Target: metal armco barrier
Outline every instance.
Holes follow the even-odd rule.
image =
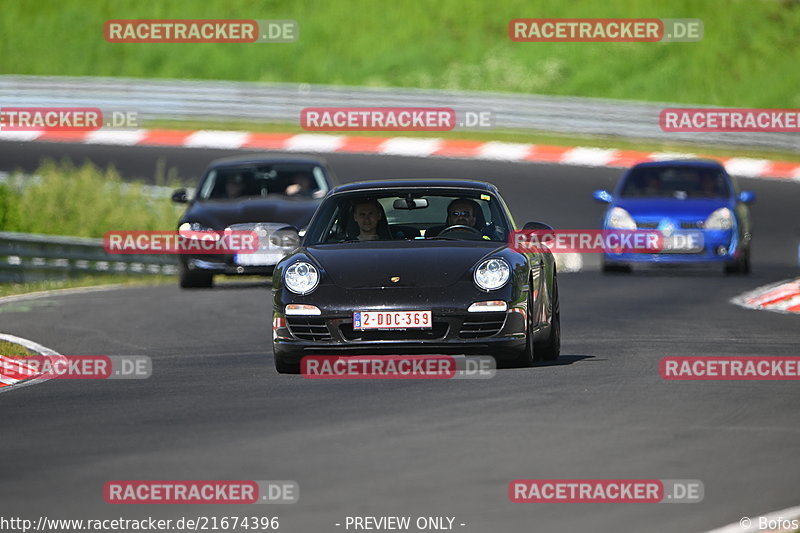
[[[104,250],[102,239],[81,238],[8,232],[0,232],[0,283],[15,283],[76,278],[88,274],[169,275],[177,273],[177,259],[171,255],[146,254],[136,255],[109,254]]]
[[[78,77],[22,76],[0,75],[0,105],[10,107],[97,107],[108,113],[114,110],[137,112],[140,119],[204,120],[233,119],[257,122],[279,122],[299,125],[301,109],[309,107],[452,107],[455,111],[492,112],[496,129],[514,129],[571,134],[612,136],[621,138],[759,147],[800,151],[800,134],[767,132],[727,133],[663,132],[659,125],[659,113],[663,108],[714,107],[718,106],[625,101],[595,98],[559,97],[523,94],[463,91],[351,87],[301,84]]]

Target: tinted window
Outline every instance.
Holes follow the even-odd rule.
[[[728,181],[725,174],[718,169],[676,166],[677,167],[647,167],[634,169],[627,176],[621,190],[620,197],[668,197],[681,198],[726,197],[730,194]]]

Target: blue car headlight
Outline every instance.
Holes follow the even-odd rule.
[[[629,230],[637,230],[637,224],[629,213],[625,209],[618,207],[614,207],[609,212],[607,219],[607,226],[612,229]]]
[[[733,226],[733,215],[730,209],[725,207],[716,210],[708,216],[703,225],[704,229],[713,230],[730,230]]]

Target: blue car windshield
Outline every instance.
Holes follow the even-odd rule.
[[[631,198],[647,198],[651,197],[684,199],[689,198],[721,198],[730,196],[729,183],[725,174],[720,169],[676,166],[668,167],[637,168],[628,173],[620,192],[620,197]]]

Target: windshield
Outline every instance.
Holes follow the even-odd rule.
[[[305,245],[369,241],[450,239],[456,240],[507,241],[509,227],[502,206],[496,198],[487,194],[449,194],[445,193],[425,194],[410,192],[391,194],[353,195],[332,197],[321,206],[305,238]]]
[[[681,199],[690,198],[718,198],[730,196],[728,182],[724,173],[717,168],[677,167],[659,167],[634,169],[629,173],[621,190],[620,197],[668,197]]]
[[[296,163],[272,163],[268,164],[225,167],[212,169],[202,183],[198,197],[203,200],[220,200],[277,195],[293,198],[304,199],[321,198],[328,192],[328,183],[324,171],[320,165]]]

